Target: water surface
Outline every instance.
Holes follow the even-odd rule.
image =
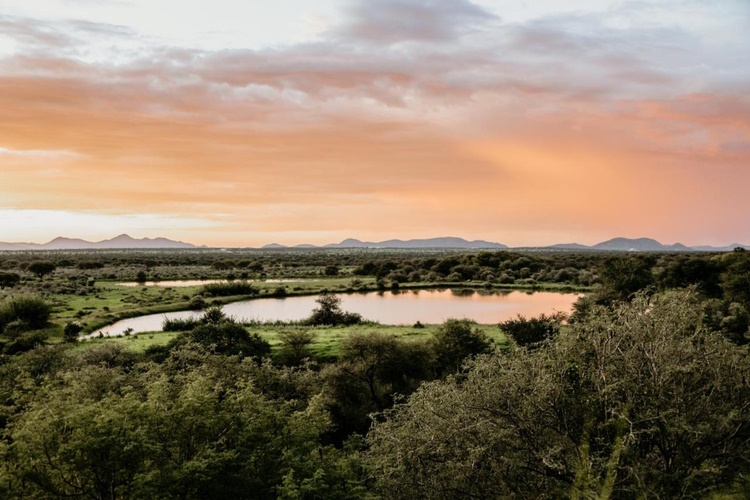
[[[481,323],[499,323],[520,314],[528,317],[560,311],[569,312],[580,294],[570,293],[507,291],[481,291],[466,289],[450,289],[446,290],[419,290],[396,292],[377,292],[340,294],[343,310],[361,314],[364,318],[384,324],[409,325],[419,321],[423,323],[441,323],[449,318],[469,318]],[[309,317],[316,304],[317,295],[281,298],[265,298],[231,303],[222,307],[224,312],[240,321],[298,321]],[[93,333],[87,337],[96,337],[101,333],[106,336],[119,336],[129,327],[135,333],[161,330],[164,319],[184,319],[201,316],[201,312],[187,311],[149,315],[120,321]]]

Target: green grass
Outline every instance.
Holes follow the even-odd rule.
[[[407,340],[423,340],[432,337],[441,325],[431,324],[419,329],[408,326],[383,325],[377,324],[335,327],[306,327],[294,325],[265,325],[248,327],[249,332],[256,332],[269,342],[274,350],[280,346],[279,333],[283,331],[298,330],[314,331],[317,335],[312,347],[313,354],[322,357],[332,357],[338,354],[341,343],[347,336],[358,333],[370,333],[375,332]],[[149,347],[155,345],[164,345],[179,334],[178,332],[153,332],[123,337],[101,338],[80,341],[76,346],[80,349],[89,349],[105,343],[112,343],[119,344],[135,352],[142,352]],[[507,345],[507,339],[496,325],[479,325],[477,326],[499,345]]]
[[[134,287],[119,286],[115,282],[101,281],[96,283],[94,291],[84,296],[55,294],[50,297],[54,306],[52,321],[60,326],[76,320],[85,326],[85,332],[90,332],[124,318],[188,309],[189,299],[201,292],[201,286],[179,287],[138,286]],[[371,291],[376,289],[375,278],[346,278],[317,279],[295,283],[253,283],[260,292],[256,295],[244,295],[206,299],[208,303],[217,303],[221,304],[258,297],[272,296],[279,287],[285,286],[288,296],[310,295],[319,293],[325,290],[337,293],[344,293],[356,291]],[[493,286],[493,290],[520,290],[585,291],[587,288],[566,286],[555,284],[539,284],[534,286],[524,285]],[[484,282],[476,282],[456,283],[408,283],[401,285],[400,289],[455,288],[483,288]]]
[[[84,326],[84,333],[89,333],[121,319],[188,309],[190,299],[201,292],[202,285],[185,287],[136,286],[132,287],[119,285],[114,281],[97,281],[92,291],[85,295],[55,294],[48,296],[54,306],[51,324],[49,330],[51,342],[62,341],[62,328],[69,322],[77,321]],[[287,296],[314,295],[326,290],[336,293],[376,290],[376,279],[371,277],[332,277],[285,283],[274,283],[254,282],[253,286],[259,290],[258,294],[205,299],[210,304],[224,304],[242,300],[272,296],[278,288],[285,287]],[[434,282],[403,283],[399,289],[462,288],[485,289],[484,282],[469,281],[460,283]],[[543,290],[563,292],[586,291],[587,287],[574,287],[551,283],[540,283],[536,285],[511,285],[493,286],[491,290]],[[347,334],[333,329],[320,335],[316,348],[322,353],[337,353],[338,341],[333,340]],[[150,344],[161,342],[165,344],[169,340],[162,332],[153,333],[152,342],[148,342],[139,335],[137,339],[129,338],[103,340],[109,342],[122,342],[140,351]],[[411,329],[407,327],[391,327],[380,326],[372,328],[388,328],[391,332],[400,336],[419,337],[418,330],[408,333]],[[276,333],[268,327],[262,327],[270,342],[275,342]],[[421,331],[423,336],[431,335],[435,330],[428,327]]]
[[[80,350],[89,350],[105,344],[111,344],[120,345],[133,352],[142,353],[149,347],[154,346],[166,345],[170,340],[179,335],[179,332],[153,332],[149,333],[140,333],[136,335],[115,337],[109,337],[86,340],[81,340],[76,343],[76,348]]]

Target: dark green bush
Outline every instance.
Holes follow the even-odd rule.
[[[188,331],[192,330],[197,327],[201,324],[200,320],[194,318],[178,319],[179,318],[171,319],[165,318],[162,324],[162,330],[166,332],[181,332]]]
[[[0,304],[0,330],[4,330],[9,323],[19,320],[24,322],[28,325],[29,329],[36,329],[44,327],[48,322],[51,312],[51,307],[44,299],[36,295],[27,294],[13,297]]]
[[[242,295],[252,295],[257,294],[258,290],[250,283],[246,281],[234,281],[236,282],[218,283],[212,283],[205,285],[201,288],[201,294],[206,296],[215,297],[233,296]]]
[[[0,271],[0,289],[6,287],[11,288],[15,286],[20,281],[20,277],[17,273],[7,272]]]
[[[83,328],[81,324],[74,322],[65,325],[64,330],[64,340],[67,342],[73,342],[77,341],[79,335]]]
[[[308,325],[320,326],[325,325],[332,326],[347,325],[353,325],[362,323],[363,319],[360,314],[346,312],[341,310],[341,300],[338,296],[328,293],[322,293],[316,301],[319,305],[305,322]]]
[[[528,319],[521,315],[514,319],[508,320],[499,324],[502,331],[511,337],[518,345],[523,347],[534,346],[557,335],[560,330],[560,318],[553,316],[548,316],[543,314],[538,317]]]

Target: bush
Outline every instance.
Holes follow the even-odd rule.
[[[234,281],[236,282],[222,283],[212,283],[205,285],[201,288],[201,294],[210,297],[220,297],[242,295],[254,295],[259,291],[246,281]]]
[[[44,327],[47,323],[51,313],[51,309],[50,305],[37,295],[18,295],[7,300],[0,305],[0,330],[4,330],[6,325],[17,320],[23,321],[27,324],[29,329],[38,329]]]
[[[207,348],[212,352],[225,355],[237,355],[244,357],[262,358],[270,354],[270,344],[256,333],[249,334],[242,325],[229,321],[224,321],[218,324],[203,324],[186,334],[187,338]]]
[[[559,333],[561,318],[554,316],[548,316],[543,314],[538,317],[527,319],[520,314],[516,319],[511,319],[501,323],[499,325],[503,332],[510,336],[519,346],[526,347],[533,347],[544,341],[553,337]]]
[[[447,319],[436,333],[432,341],[433,348],[436,356],[439,373],[455,373],[460,371],[463,364],[467,359],[489,351],[491,344],[486,335],[477,326],[476,322],[466,319]]]
[[[312,314],[305,322],[305,324],[317,326],[328,325],[326,326],[351,325],[360,324],[363,320],[360,314],[345,312],[341,310],[341,300],[338,296],[328,293],[322,293],[316,301],[320,306],[313,310]]]
[[[173,319],[165,318],[162,324],[162,330],[166,332],[181,332],[188,331],[192,330],[200,325],[202,323],[197,319],[192,318],[180,319],[177,318]]]
[[[314,341],[316,336],[315,332],[304,330],[302,331],[294,330],[292,331],[283,331],[278,334],[281,341],[281,350],[280,355],[284,363],[288,365],[299,365],[307,358],[312,356],[310,346]]]
[[[65,325],[64,330],[64,338],[65,342],[76,342],[80,333],[83,329],[82,325],[76,322],[72,322]]]
[[[53,272],[57,267],[54,263],[46,261],[36,261],[30,263],[27,268],[28,271],[34,274],[41,279],[45,276]]]
[[[202,296],[198,295],[196,295],[190,300],[189,304],[189,308],[192,310],[197,310],[204,309],[207,305],[207,304],[205,300]]]
[[[48,336],[42,332],[26,332],[19,335],[6,345],[3,350],[4,354],[13,355],[29,351],[37,347],[45,344]]]
[[[12,288],[17,285],[20,280],[20,276],[18,274],[10,272],[4,272],[0,271],[0,289],[5,287]]]

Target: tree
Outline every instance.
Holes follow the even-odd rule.
[[[604,286],[616,295],[621,300],[627,300],[631,295],[653,283],[652,270],[653,263],[651,258],[645,257],[627,256],[629,257],[613,257],[607,260],[600,270],[600,278]]]
[[[27,268],[28,271],[36,275],[39,279],[43,279],[47,275],[51,273],[55,270],[57,266],[53,262],[45,261],[34,261],[29,264]]]
[[[38,329],[47,325],[51,312],[51,307],[43,298],[37,295],[28,294],[13,296],[0,304],[0,333],[9,323],[18,321],[22,322],[30,329]]]
[[[67,342],[76,342],[80,333],[83,329],[82,325],[76,322],[72,322],[65,325],[64,330],[64,340]]]
[[[332,265],[328,265],[330,266],[326,266],[324,270],[324,274],[327,276],[335,276],[339,274],[339,270],[338,266]]]
[[[306,359],[312,356],[310,346],[316,338],[316,333],[308,330],[288,330],[282,331],[278,334],[281,341],[281,351],[280,356],[285,363],[292,366],[301,364]]]
[[[142,270],[136,274],[136,282],[141,284],[146,283],[147,279],[147,277],[146,273]]]
[[[0,271],[0,289],[7,287],[8,288],[12,288],[18,284],[20,280],[20,276],[18,274],[9,272]]]
[[[737,258],[727,269],[722,278],[722,286],[724,293],[726,299],[740,303],[750,307],[750,256],[746,252],[733,255]]]
[[[715,260],[710,260],[702,256],[678,256],[674,260],[670,261],[660,278],[662,285],[667,288],[681,288],[696,285],[701,292],[709,297],[719,297],[722,295],[721,282],[722,265]]]
[[[270,344],[254,332],[250,334],[242,325],[229,321],[224,321],[219,323],[212,323],[204,324],[185,334],[188,339],[205,347],[216,354],[231,355],[238,355],[244,357],[261,358],[270,354]]]
[[[462,380],[451,379],[425,384],[406,403],[397,406],[367,435],[371,447],[367,459],[386,498],[568,498],[630,498],[647,493],[655,498],[710,497],[711,493],[736,487],[750,471],[750,379],[737,374],[750,373],[748,352],[703,327],[699,303],[693,292],[682,291],[649,298],[642,294],[614,311],[601,307],[541,349],[520,349],[478,357]]]
[[[466,319],[447,319],[435,334],[432,340],[432,346],[436,356],[436,363],[438,372],[447,374],[460,372],[463,362],[470,358],[489,351],[491,343],[484,332],[478,328],[476,322]]]
[[[370,426],[372,413],[381,411],[392,406],[396,394],[407,395],[414,391],[422,381],[433,378],[433,355],[427,343],[401,341],[391,336],[374,333],[369,334],[352,334],[342,342],[338,362],[325,368],[323,373],[329,409],[337,428],[336,436],[341,440],[353,432],[364,434]]]
[[[346,312],[341,309],[341,299],[336,295],[329,293],[323,293],[316,300],[318,307],[312,311],[312,315],[304,322],[310,325],[326,325],[330,326],[358,324],[362,322],[362,318],[359,314]]]
[[[521,315],[514,319],[510,319],[499,324],[500,329],[514,340],[519,346],[526,347],[537,347],[543,342],[552,338],[559,333],[560,329],[561,316],[548,316],[543,314],[538,317],[528,319]]]

